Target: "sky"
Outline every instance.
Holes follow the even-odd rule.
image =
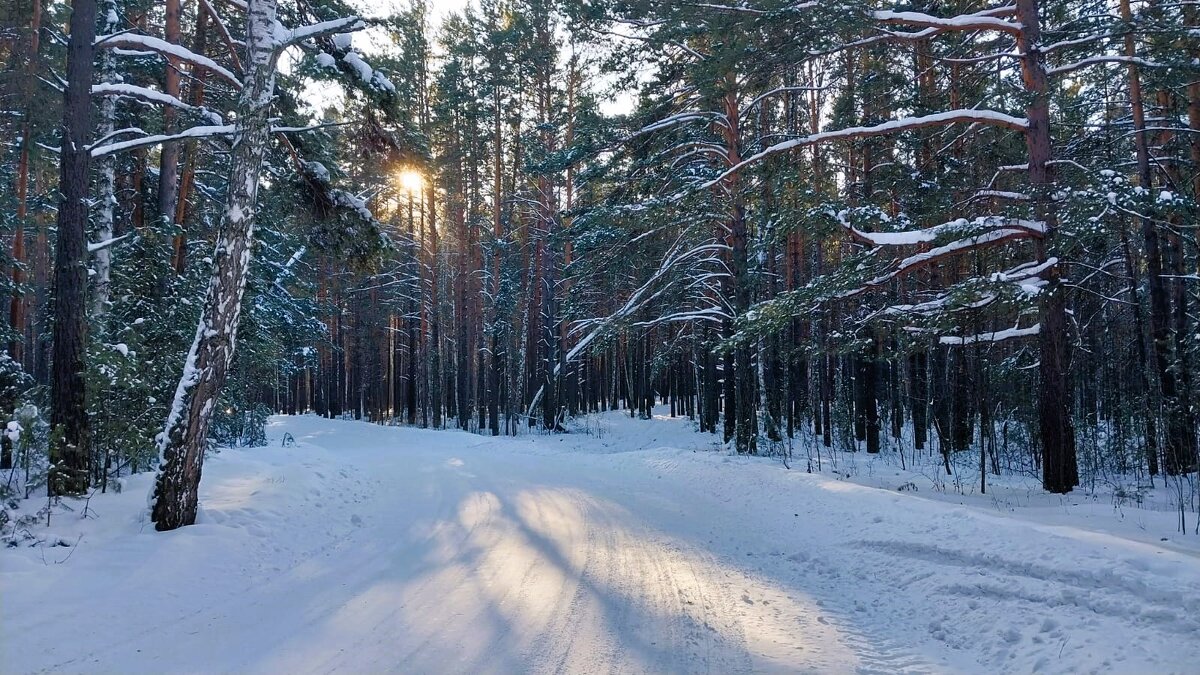
[[[431,24],[435,29],[441,22],[445,16],[453,12],[460,11],[468,4],[470,0],[428,0]],[[408,6],[408,2],[404,0],[359,0],[358,4],[369,14],[375,16],[381,16],[391,14],[396,10]]]
[[[429,11],[429,27],[432,35],[436,35],[439,27],[446,17],[452,13],[460,12],[474,0],[426,0]],[[358,0],[356,4],[364,16],[381,17],[387,16],[409,5],[409,0]],[[634,98],[632,92],[621,92],[604,98],[600,110],[606,114],[619,114],[628,113],[634,107]],[[325,86],[318,88],[310,87],[308,100],[318,102],[313,106],[316,111],[340,98],[340,90]],[[365,45],[369,51],[373,37],[368,31],[355,36],[354,40],[360,47]]]
[[[449,13],[460,11],[468,4],[468,0],[430,0],[429,5],[431,16],[431,22],[435,26],[439,25],[444,17]],[[394,3],[397,0],[390,0]]]

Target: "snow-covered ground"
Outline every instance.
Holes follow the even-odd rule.
[[[145,518],[150,475],[128,478],[121,493],[93,497],[85,520],[79,503],[37,536],[74,544],[0,550],[0,672],[634,672],[1197,672],[1200,668],[1200,547],[1178,532],[1172,514],[1079,496],[1047,498],[1011,483],[986,496],[945,488],[881,459],[818,474],[771,460],[731,457],[683,420],[634,421],[612,414],[583,420],[572,434],[499,439],[447,431],[422,431],[308,417],[273,418],[268,448],[223,451],[205,463],[201,523],[172,533],[156,534]]]

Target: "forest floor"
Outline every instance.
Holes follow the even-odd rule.
[[[1020,485],[999,485],[988,496],[950,489],[884,462],[809,474],[803,458],[787,470],[776,460],[732,457],[684,420],[635,421],[612,414],[587,418],[569,434],[498,438],[305,417],[273,417],[267,447],[221,451],[206,462],[198,525],[156,534],[145,516],[150,473],[126,478],[121,493],[93,496],[84,519],[81,501],[34,534],[44,544],[0,550],[0,672],[342,672],[471,673],[494,672],[866,672],[1195,672],[1200,660],[1200,553],[1196,535],[1178,535],[1172,513],[1084,495],[1043,497]]]

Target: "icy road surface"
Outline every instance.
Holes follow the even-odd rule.
[[[680,420],[632,422],[610,414],[598,425],[604,433],[493,439],[459,432],[423,431],[309,417],[273,418],[268,448],[222,451],[206,463],[199,525],[160,535],[145,520],[149,473],[127,479],[123,493],[93,498],[94,518],[69,513],[36,535],[78,544],[0,550],[0,672],[524,673],[971,672],[1197,672],[1200,668],[1200,560],[1191,549],[1116,534],[859,485],[766,460],[731,458]],[[281,448],[284,433],[298,442]]]

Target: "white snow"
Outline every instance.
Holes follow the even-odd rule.
[[[95,253],[104,250],[128,237],[133,233],[128,233],[117,237],[111,237],[99,242],[89,242],[87,246],[88,253]]]
[[[296,28],[285,32],[279,39],[280,44],[295,44],[316,37],[334,33],[334,42],[343,48],[349,47],[349,31],[358,31],[367,27],[366,21],[357,16],[350,16],[333,20],[321,22]],[[344,39],[346,44],[341,45]]]
[[[348,64],[356,73],[362,82],[367,85],[383,91],[394,92],[395,88],[393,83],[381,72],[374,69],[364,61],[357,51],[350,50],[342,57],[342,61]]]
[[[322,182],[330,182],[330,175],[328,170],[322,163],[315,161],[305,161],[303,166],[307,169]]]
[[[1040,323],[1025,328],[1015,327],[1008,329],[965,336],[940,336],[939,343],[947,345],[969,345],[984,342],[999,342],[1016,338],[1038,335],[1040,331]]]
[[[317,62],[322,68],[331,69],[336,69],[336,61],[333,56],[325,52],[320,52],[315,57]]]
[[[1015,227],[1027,229],[1033,232],[1045,233],[1045,223],[1041,221],[1026,220],[994,215],[981,216],[969,221],[964,218],[960,218],[919,230],[895,232],[864,232],[854,227],[850,221],[848,210],[841,210],[836,215],[839,223],[851,233],[855,238],[875,246],[901,246],[932,242],[943,236],[975,228],[990,227]]]
[[[84,520],[81,501],[37,535],[75,545],[0,549],[0,672],[714,672],[1189,672],[1200,660],[1200,545],[1173,530],[1173,514],[1096,495],[1048,496],[1015,479],[980,496],[962,479],[900,470],[894,453],[823,458],[824,473],[807,473],[802,449],[789,471],[774,460],[733,457],[683,419],[640,421],[615,413],[585,418],[567,435],[500,438],[301,417],[271,419],[268,448],[220,451],[205,463],[199,524],[169,533],[154,533],[142,499],[153,473],[128,478],[120,494],[95,495]]]
[[[980,30],[991,29],[1008,32],[1018,32],[1022,27],[1020,23],[1007,21],[991,16],[986,16],[993,11],[947,17],[938,17],[917,12],[901,12],[884,10],[873,12],[873,18],[884,22],[923,27],[934,27],[961,30]]]
[[[14,420],[7,423],[4,432],[9,441],[15,445],[19,442],[23,429],[19,422]]]

